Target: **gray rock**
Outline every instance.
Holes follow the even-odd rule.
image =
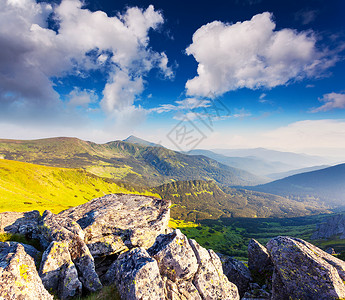
[[[249,286],[249,284],[252,280],[251,274],[248,268],[241,262],[231,257],[227,257],[223,256],[221,258],[223,269],[224,274],[226,275],[230,282],[234,283],[237,287],[240,295],[242,297],[247,290]]]
[[[108,283],[115,282],[122,300],[127,300],[165,300],[164,284],[160,276],[158,265],[154,259],[150,257],[146,250],[142,248],[135,248],[130,251],[124,253],[120,255],[117,261],[115,261],[106,274],[106,279]]]
[[[79,279],[85,288],[92,292],[97,291],[103,287],[95,270],[94,259],[84,241],[84,233],[78,224],[74,221],[67,217],[62,217],[59,215],[55,215],[48,211],[45,211],[42,217],[41,229],[42,235],[46,241],[50,242],[55,241],[67,242],[70,255],[73,262],[77,268],[79,275]]]
[[[332,255],[335,255],[336,253],[334,249],[335,248],[330,247],[326,249],[325,252]]]
[[[267,249],[254,239],[251,239],[248,246],[248,266],[249,270],[253,270],[258,272],[261,273],[265,271],[272,270],[272,264],[269,253],[268,253]]]
[[[39,233],[38,224],[41,218],[38,211],[34,210],[35,211],[23,212],[8,212],[0,213],[0,232],[4,232],[14,234],[22,234],[27,236],[30,238],[37,238]]]
[[[6,243],[6,246],[0,247],[0,299],[36,300],[40,299],[45,300],[47,299],[52,300],[53,298],[44,287],[40,278],[37,272],[33,258],[27,254],[24,247],[18,243],[12,244]]]
[[[135,195],[113,194],[98,198],[81,205],[67,210],[60,213],[59,216],[63,218],[67,217],[79,223],[85,234],[85,241],[94,257],[119,253],[128,248],[137,247],[142,247],[146,249],[152,246],[157,236],[168,231],[168,224],[170,217],[170,201],[158,199],[154,197]]]
[[[166,298],[170,300],[202,300],[201,296],[200,296],[198,291],[191,281],[185,281],[177,283],[174,282],[166,278],[165,282]]]
[[[199,265],[198,270],[193,279],[193,283],[197,289],[203,300],[204,299],[240,299],[239,295],[238,290],[235,284],[231,283],[223,273],[222,265],[220,260],[216,253],[211,250],[207,250],[199,245],[196,241],[192,240],[188,240],[196,256],[198,264]]]
[[[338,259],[305,241],[299,239],[287,237],[276,237],[268,242],[267,247],[274,265],[273,292],[272,299],[285,299],[290,297],[294,299],[337,299],[345,297],[345,286],[343,282],[345,279],[345,262]]]
[[[81,295],[82,289],[82,285],[78,278],[77,270],[71,258],[70,254],[68,250],[68,242],[61,242],[53,241],[43,254],[39,272],[39,274],[46,289],[53,292],[58,295],[62,299],[67,299],[71,298],[75,296]]]
[[[19,242],[10,241],[8,242],[4,242],[0,243],[0,251],[7,251],[6,248],[12,248],[18,245],[19,244],[23,246],[25,250],[26,253],[31,256],[34,260],[35,264],[40,260],[41,256],[41,252],[39,251],[34,247],[30,245],[18,243]]]
[[[317,229],[316,230],[313,234],[311,238],[312,239],[327,239],[332,237],[336,235],[341,239],[345,239],[345,214],[337,214],[339,215],[332,216],[326,219],[326,221],[317,225]]]
[[[174,282],[187,280],[193,277],[197,271],[198,265],[196,257],[192,248],[189,243],[187,238],[177,229],[172,233],[158,236],[155,243],[148,251],[151,256],[157,260],[161,276],[164,276]]]

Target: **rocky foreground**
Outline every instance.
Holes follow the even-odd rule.
[[[68,299],[98,291],[105,285],[116,285],[121,299],[138,300],[170,299],[174,300],[197,299],[203,300],[216,299],[301,299],[338,299],[345,298],[345,263],[329,254],[302,240],[288,237],[277,237],[268,242],[266,248],[253,239],[248,246],[248,268],[242,263],[232,258],[217,254],[200,246],[196,241],[189,239],[178,230],[173,230],[168,227],[170,212],[170,202],[152,197],[133,195],[112,194],[56,214],[46,211],[41,215],[35,211],[24,213],[0,213],[0,228],[2,232],[23,234],[28,238],[39,239],[43,253],[31,246],[14,242],[0,242],[0,299],[53,299],[53,295],[61,299]]]

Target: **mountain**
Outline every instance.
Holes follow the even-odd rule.
[[[141,145],[142,146],[159,147],[163,147],[163,146],[141,139],[135,136],[132,135],[127,138],[123,140],[123,142],[127,142],[133,144]]]
[[[272,162],[279,162],[288,165],[293,168],[289,170],[295,169],[330,163],[330,159],[317,156],[314,156],[289,152],[285,152],[273,150],[262,148],[255,148],[251,149],[216,149],[212,150],[213,152],[227,156],[231,156],[246,157],[254,158]]]
[[[313,198],[328,205],[335,207],[344,205],[345,195],[345,164],[340,164],[338,165],[315,171],[294,175],[259,186],[253,187],[253,190],[276,194],[278,195],[287,196],[296,199],[300,199]]]
[[[0,159],[0,212],[7,211],[21,211],[38,210],[42,212],[46,209],[56,213],[60,211],[86,202],[94,198],[102,196],[112,193],[137,193],[147,195],[156,195],[151,192],[140,189],[134,189],[122,184],[115,183],[110,180],[98,177],[83,170],[79,169],[50,167],[15,161]]]
[[[230,186],[256,185],[268,181],[245,171],[227,166],[204,156],[192,156],[160,147],[151,147],[120,141],[115,141],[104,144],[98,144],[81,140],[76,138],[66,138],[62,137],[27,141],[21,140],[0,140],[0,156],[10,160],[14,160],[49,166],[75,168],[82,168],[89,172],[98,176],[127,182],[135,185],[154,186],[178,180],[190,180],[194,179],[205,180],[213,180],[224,185]]]
[[[286,171],[293,169],[293,166],[282,163],[277,161],[277,162],[268,161],[263,159],[252,157],[235,157],[227,156],[213,152],[214,151],[206,150],[197,149],[189,151],[188,154],[193,155],[203,155],[218,161],[219,162],[226,165],[237,168],[242,169],[259,176],[266,176],[267,174]]]
[[[320,166],[316,166],[305,168],[293,170],[285,172],[281,172],[277,173],[267,174],[267,178],[268,177],[275,180],[281,179],[286,177],[302,173],[304,173],[319,170],[329,167],[331,166],[327,165],[322,165]]]
[[[318,207],[310,203],[302,203],[275,195],[241,189],[227,188],[225,187],[221,188],[212,181],[205,181],[196,180],[192,181],[181,181],[165,184],[151,190],[158,194],[164,199],[168,199],[172,201],[171,214],[172,218],[190,221],[196,221],[206,219],[218,219],[222,217],[248,217],[252,218],[287,217],[293,217],[325,212],[327,211],[320,206]]]

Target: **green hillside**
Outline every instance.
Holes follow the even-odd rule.
[[[258,192],[241,189],[227,188],[225,187],[221,188],[213,182],[196,180],[192,181],[175,182],[162,185],[153,189],[156,192],[163,198],[172,200],[171,217],[175,219],[190,221],[199,221],[205,219],[215,219],[231,217],[265,218],[272,217],[293,217],[325,212],[324,208],[310,204],[302,203],[275,195]]]
[[[227,166],[204,156],[192,156],[184,154],[161,147],[152,147],[120,141],[116,141],[103,144],[98,144],[80,140],[76,138],[51,138],[27,141],[11,140],[0,140],[0,156],[6,159],[20,161],[49,166],[75,168],[82,168],[95,175],[128,182],[151,187],[177,180],[213,180],[218,183],[229,186],[240,185],[254,185],[267,182],[263,179],[245,171]]]
[[[150,195],[155,195],[150,192],[136,191],[130,188],[96,176],[89,173],[83,170],[41,166],[33,164],[0,159],[0,212],[7,211],[21,211],[38,210],[41,212],[48,209],[56,213],[60,211],[86,202],[94,198],[98,197],[111,193],[138,193]]]

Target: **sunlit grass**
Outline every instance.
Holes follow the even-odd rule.
[[[55,213],[57,213],[65,209],[82,204],[94,198],[113,193],[140,194],[154,196],[159,196],[149,191],[142,191],[140,192],[123,187],[115,183],[93,175],[83,170],[51,167],[1,159],[0,162],[0,212],[9,211],[22,211],[37,210],[41,212],[47,209]]]

